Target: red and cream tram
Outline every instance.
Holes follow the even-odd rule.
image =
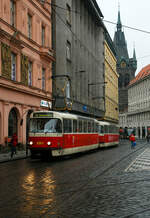
[[[82,116],[74,115],[74,114],[51,111],[38,111],[32,113],[30,118],[29,141],[28,139],[29,148],[31,152],[31,158],[39,154],[42,156],[44,155],[59,156],[67,155],[75,153],[82,152],[94,149],[101,147],[106,143],[108,147],[108,145],[113,145],[113,136],[109,137],[109,133],[105,133],[105,126],[101,126],[101,121],[97,121],[96,119]],[[116,136],[117,134],[119,140],[119,132],[116,132]],[[101,133],[101,128],[103,130]]]
[[[99,121],[99,147],[107,147],[112,146],[119,145],[119,127],[115,124],[107,122]]]

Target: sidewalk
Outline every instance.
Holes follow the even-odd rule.
[[[31,155],[30,154],[29,151],[27,156],[26,154],[26,150],[17,150],[17,154],[14,154],[13,158],[10,157],[11,152],[10,151],[6,153],[0,153],[0,163],[11,161],[22,159],[27,158]]]

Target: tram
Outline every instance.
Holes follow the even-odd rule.
[[[119,142],[119,131],[115,133],[118,137],[118,142],[114,141],[113,133],[110,134],[108,128],[99,121],[93,118],[86,117],[73,114],[53,111],[36,111],[31,114],[30,119],[30,123],[28,145],[31,152],[31,158],[35,158],[37,155],[44,156],[63,156],[95,149],[105,146],[109,146],[115,144],[116,146]],[[107,126],[112,126],[107,123]]]
[[[107,147],[119,145],[119,128],[117,124],[115,124],[107,122],[99,121],[99,132],[98,130],[99,136],[99,145],[100,149],[102,147]]]

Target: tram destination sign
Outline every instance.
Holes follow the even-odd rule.
[[[35,118],[42,118],[40,117],[44,118],[49,117],[47,118],[52,118],[53,117],[53,113],[42,113],[38,112],[40,113],[34,113],[33,116]]]

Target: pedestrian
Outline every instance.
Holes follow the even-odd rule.
[[[129,139],[131,143],[131,148],[134,148],[136,144],[136,140],[134,134],[132,133],[129,137]]]
[[[17,154],[16,149],[16,147],[18,143],[18,138],[16,133],[14,133],[11,140],[11,159],[13,157],[14,153]]]

